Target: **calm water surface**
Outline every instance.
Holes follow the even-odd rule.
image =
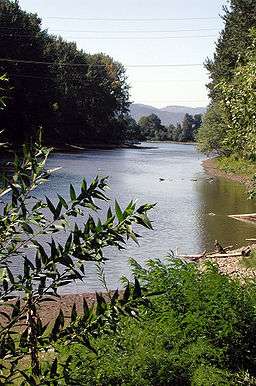
[[[52,199],[56,199],[57,192],[67,198],[70,183],[79,188],[83,175],[88,181],[96,175],[108,176],[111,189],[109,193],[111,198],[117,198],[123,207],[130,199],[135,199],[140,203],[157,203],[156,207],[151,212],[150,217],[153,221],[154,231],[143,230],[139,233],[143,236],[140,242],[140,248],[130,242],[125,251],[119,252],[111,249],[107,251],[107,255],[110,259],[106,264],[106,276],[110,288],[115,288],[118,284],[121,274],[129,275],[128,257],[132,257],[143,263],[150,258],[161,258],[172,250],[178,250],[183,253],[199,253],[206,249],[213,249],[213,243],[216,238],[225,245],[239,246],[245,242],[245,238],[255,237],[256,229],[255,225],[244,223],[228,218],[228,214],[246,213],[255,212],[255,204],[247,198],[245,190],[240,184],[220,178],[209,179],[202,167],[203,156],[197,152],[193,145],[189,145],[158,143],[149,148],[147,143],[140,149],[91,150],[77,154],[60,153],[52,155],[48,163],[48,167],[62,167],[62,169],[53,175],[45,186],[41,187],[37,194],[46,195]],[[79,283],[65,288],[65,293],[101,289],[93,265],[89,264],[87,269],[88,275],[86,284]],[[158,178],[165,178],[162,182]],[[214,217],[208,213],[215,213]]]

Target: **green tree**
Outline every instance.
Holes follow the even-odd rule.
[[[218,98],[218,88],[217,91],[215,87],[223,78],[227,81],[232,79],[234,75],[234,71],[239,60],[242,64],[245,57],[248,46],[250,46],[252,42],[252,38],[250,34],[250,29],[256,25],[256,4],[254,0],[229,0],[229,6],[224,6],[223,9],[224,13],[223,18],[225,26],[218,39],[213,59],[207,59],[206,64],[206,69],[210,72],[211,81],[209,85],[210,94],[213,99]]]
[[[135,141],[140,141],[144,139],[141,132],[141,129],[138,123],[129,115],[126,115],[123,120],[124,126],[123,131],[124,139],[130,141],[137,142]]]
[[[181,132],[178,140],[181,142],[190,141],[194,141],[193,128],[194,121],[193,116],[187,113],[187,115],[186,113],[182,122],[181,128]]]
[[[202,125],[203,114],[195,114],[193,118],[193,139],[196,140],[196,138],[198,131]]]
[[[46,143],[56,145],[98,143],[120,143],[124,137],[122,120],[127,113],[129,105],[129,89],[124,67],[107,55],[101,54],[90,55],[77,48],[76,44],[50,34],[42,29],[41,22],[37,15],[28,13],[22,10],[17,2],[13,2],[9,0],[0,0],[0,15],[1,33],[0,46],[1,56],[0,69],[1,73],[7,73],[10,79],[11,93],[8,111],[1,112],[1,121],[6,129],[6,135],[11,143],[20,144],[36,134],[38,127],[44,126],[43,137]]]
[[[146,139],[156,139],[158,132],[163,130],[164,128],[159,117],[155,114],[150,114],[152,115],[141,117],[138,123],[141,128],[142,134],[142,136]]]
[[[239,156],[256,161],[256,115],[255,117],[256,106],[256,28],[251,34],[254,38],[252,46],[245,56],[245,64],[238,66],[235,70],[233,80],[229,82],[225,81],[220,83],[218,87],[223,96],[224,106],[227,115],[229,119],[224,141],[225,147]]]
[[[206,67],[210,74],[211,81],[208,86],[211,99],[210,105],[202,126],[198,133],[199,147],[207,152],[215,151],[219,154],[229,155],[233,154],[238,157],[245,157],[254,158],[255,150],[255,134],[254,130],[255,124],[255,118],[251,111],[255,108],[254,103],[255,87],[253,83],[253,67],[255,64],[255,55],[253,55],[253,50],[255,53],[255,35],[250,31],[256,24],[256,5],[255,1],[249,0],[229,0],[230,6],[224,8],[224,14],[223,19],[225,23],[224,28],[217,43],[215,53],[213,59],[206,62]]]
[[[217,154],[224,155],[229,155],[230,151],[226,147],[225,142],[225,138],[228,122],[228,118],[225,111],[223,102],[219,101],[220,102],[211,103],[208,108],[208,109],[203,118],[202,127],[198,131],[196,138],[199,150],[205,153],[209,154],[213,152]]]

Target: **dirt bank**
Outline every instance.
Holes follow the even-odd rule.
[[[203,163],[202,161],[203,167],[207,174],[213,177],[223,177],[233,181],[235,181],[245,185],[248,188],[250,188],[252,183],[250,178],[245,176],[238,175],[234,173],[229,173],[222,170],[218,168],[217,163],[217,158],[212,158],[210,159],[204,160]]]
[[[242,280],[246,278],[255,278],[256,274],[256,273],[255,269],[251,268],[247,268],[242,264],[242,260],[250,259],[252,257],[250,256],[246,257],[242,256],[236,257],[227,257],[229,256],[222,258],[214,258],[206,259],[213,262],[217,264],[221,273],[228,275],[229,275],[234,278],[238,278]],[[252,251],[256,251],[256,244],[252,244],[251,247]],[[241,252],[244,247],[236,250],[231,251],[233,252]],[[201,265],[203,262],[203,258],[200,262]]]

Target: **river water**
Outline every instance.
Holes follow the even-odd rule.
[[[150,258],[161,258],[177,248],[180,253],[199,253],[206,249],[212,251],[215,238],[225,245],[239,246],[245,244],[245,238],[256,237],[256,225],[236,221],[228,217],[228,214],[250,213],[255,212],[255,203],[247,199],[246,191],[240,184],[220,178],[210,179],[203,170],[202,163],[204,158],[193,145],[159,143],[151,145],[145,143],[141,149],[90,150],[75,154],[59,153],[53,154],[48,161],[48,168],[63,167],[52,176],[47,184],[39,189],[37,195],[46,195],[54,201],[57,192],[68,199],[69,186],[70,182],[78,189],[83,176],[88,181],[96,175],[109,176],[110,191],[109,196],[118,200],[123,207],[130,199],[135,199],[140,203],[157,203],[156,207],[151,211],[150,216],[153,222],[154,231],[142,229],[140,233],[143,237],[140,241],[140,247],[136,246],[132,241],[128,243],[126,250],[121,252],[113,250],[107,251],[107,255],[110,259],[106,264],[105,270],[108,284],[111,289],[117,287],[121,275],[129,275],[128,257],[133,257],[143,264]],[[70,285],[65,288],[66,293],[97,290],[101,287],[96,274],[95,267],[88,263],[86,284],[80,283]]]

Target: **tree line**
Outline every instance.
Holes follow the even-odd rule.
[[[17,145],[25,142],[34,137],[39,128],[42,127],[45,143],[61,145],[67,144],[106,143],[118,143],[124,140],[128,126],[129,90],[124,66],[109,56],[101,53],[92,55],[78,49],[75,43],[66,41],[59,36],[55,36],[42,29],[41,20],[37,15],[23,11],[17,1],[0,0],[0,50],[1,54],[0,69],[0,74],[6,74],[9,80],[8,103],[8,109],[0,111],[1,126],[4,130],[6,140]]]
[[[182,122],[178,122],[176,126],[172,124],[168,126],[163,126],[161,120],[156,114],[152,114],[147,116],[142,116],[137,123],[134,119],[130,118],[128,128],[129,126],[129,131],[127,131],[127,137],[132,140],[145,141],[149,140],[164,141],[187,142],[195,142],[198,130],[202,123],[202,114],[197,114],[193,116],[187,113],[183,118]]]
[[[256,77],[256,2],[251,0],[229,0],[229,7],[224,7],[224,12],[223,19],[225,23],[224,28],[219,37],[213,59],[207,59],[205,66],[209,73],[211,80],[207,87],[208,87],[211,102],[205,115],[201,129],[199,130],[198,137],[199,148],[206,153],[215,152],[221,155],[229,156],[231,155],[256,161],[256,85],[255,81]]]

